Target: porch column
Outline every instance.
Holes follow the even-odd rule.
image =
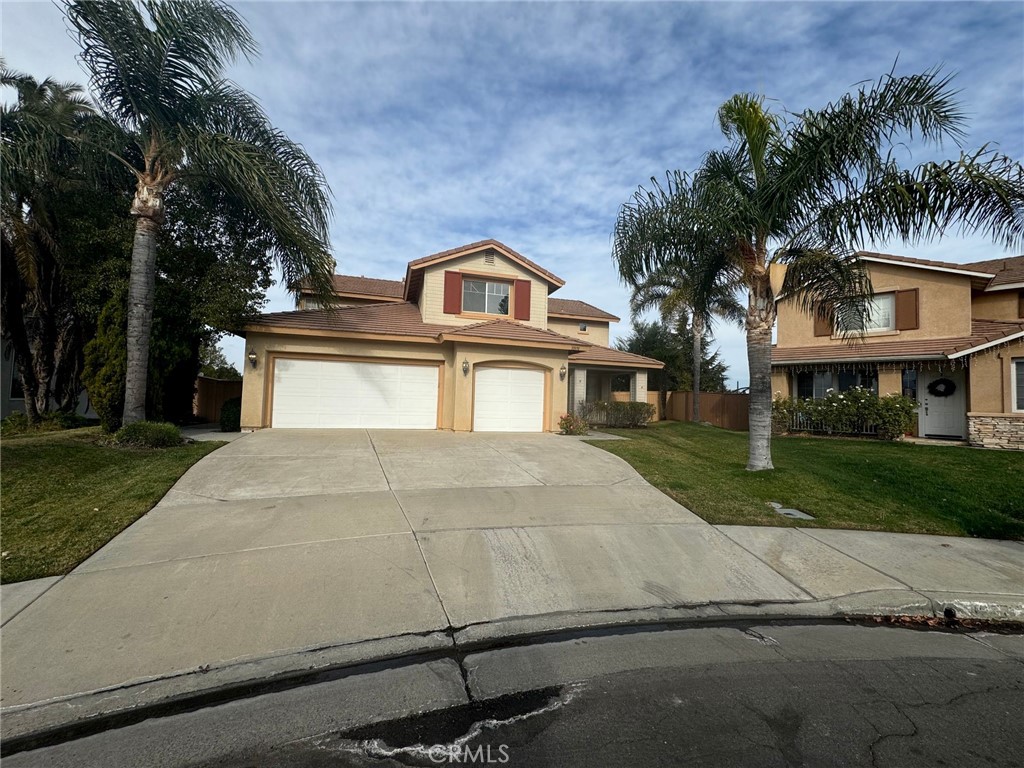
[[[647,382],[648,372],[645,370],[637,370],[631,378],[631,400],[647,403],[648,400],[647,395]]]
[[[574,400],[569,404],[570,410],[574,413],[579,413],[581,403],[586,401],[587,393],[587,370],[581,367],[577,367],[572,370],[571,377],[571,396]]]

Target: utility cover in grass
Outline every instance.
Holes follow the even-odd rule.
[[[772,501],[767,504],[777,513],[784,516],[795,519],[801,519],[812,520],[816,518],[802,511],[790,508],[784,508],[781,503]]]

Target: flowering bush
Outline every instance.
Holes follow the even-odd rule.
[[[590,426],[586,419],[579,415],[573,413],[569,413],[561,416],[559,423],[560,428],[563,434],[570,435],[585,435],[589,433]]]
[[[841,393],[830,388],[823,399],[794,399],[778,397],[773,401],[773,427],[776,432],[797,431],[823,432],[827,434],[876,434],[880,439],[898,440],[911,428],[917,407],[917,401],[898,394],[891,394],[880,397],[866,389],[855,387]]]

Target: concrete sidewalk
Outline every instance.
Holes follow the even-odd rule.
[[[653,488],[621,459],[584,443],[551,435],[494,435],[424,432],[271,430],[240,438],[195,464],[158,506],[64,579],[3,587],[3,693],[4,735],[275,675],[573,627],[739,616],[827,616],[849,614],[939,614],[950,605],[962,615],[1024,619],[1024,543],[812,529],[712,527]]]

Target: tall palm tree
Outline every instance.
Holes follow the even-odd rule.
[[[73,307],[72,295],[61,271],[59,221],[64,200],[85,184],[85,158],[76,139],[95,116],[80,86],[48,79],[41,81],[9,69],[0,60],[0,85],[14,91],[15,102],[0,105],[0,244],[4,280],[0,313],[7,341],[13,349],[25,395],[25,410],[30,422],[37,423],[55,399],[59,408],[72,408],[79,393],[82,343]]]
[[[771,470],[771,337],[778,299],[794,301],[807,312],[837,320],[840,327],[858,327],[867,310],[871,286],[854,252],[858,246],[894,237],[911,244],[952,230],[981,232],[1012,248],[1024,241],[1024,168],[1017,162],[986,147],[950,160],[903,167],[897,159],[900,142],[908,138],[935,145],[964,138],[965,119],[949,77],[934,70],[902,77],[889,74],[819,109],[784,117],[768,110],[762,96],[739,94],[722,104],[717,117],[730,146],[709,153],[693,178],[677,172],[673,177],[685,193],[673,195],[672,214],[678,238],[708,239],[726,244],[730,260],[749,295],[745,322],[750,380],[750,437],[747,470]],[[659,266],[662,255],[651,249],[642,267],[651,272]]]
[[[134,175],[135,188],[131,214],[136,221],[128,299],[127,364],[124,418],[126,424],[145,418],[147,364],[153,312],[157,236],[165,217],[164,197],[169,186],[197,181],[214,182],[253,214],[257,236],[266,236],[287,285],[303,280],[327,298],[333,269],[328,240],[329,192],[321,170],[302,148],[273,126],[255,99],[224,77],[224,68],[240,56],[250,60],[257,52],[256,44],[240,16],[219,0],[63,0],[65,13],[81,47],[80,57],[100,109],[117,131],[109,151]]]

